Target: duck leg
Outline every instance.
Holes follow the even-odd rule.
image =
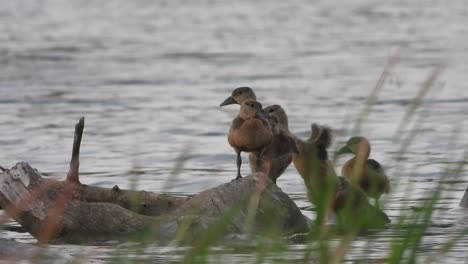
[[[258,171],[262,172],[266,175],[270,174],[269,173],[270,167],[271,165],[270,160],[267,156],[267,159],[264,159],[264,155],[269,146],[265,148],[257,152],[256,151],[257,165]],[[273,181],[276,183],[274,179]],[[269,177],[268,175],[267,177]]]
[[[242,163],[241,154],[240,156],[240,151],[236,151],[237,157],[237,177],[234,179],[237,180],[243,177],[241,175],[240,172],[240,168]]]

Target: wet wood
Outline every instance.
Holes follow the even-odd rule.
[[[175,197],[148,192],[140,192],[76,184],[44,178],[26,162],[22,162],[0,174],[0,205],[28,232],[41,241],[47,242],[51,240],[69,242],[91,241],[113,239],[129,239],[130,235],[150,229],[156,229],[153,239],[165,241],[172,239],[176,233],[181,232],[181,228],[185,228],[184,242],[193,242],[212,226],[221,221],[224,216],[231,214],[232,218],[228,219],[222,233],[257,233],[273,227],[282,231],[284,236],[309,231],[306,219],[291,199],[278,187],[269,180],[263,188],[264,174],[258,173],[202,192],[192,198]],[[131,206],[132,194],[141,194],[139,205],[145,204],[146,206],[137,210]],[[187,219],[191,220],[187,228]]]
[[[79,195],[87,190],[94,194],[100,191],[83,185],[73,184],[66,181],[58,181],[44,178],[27,163],[23,162],[4,172],[0,176],[0,204],[7,212],[11,216],[29,232],[40,241],[50,241],[58,238],[70,241],[83,240],[93,240],[109,238],[116,236],[127,235],[133,232],[143,229],[154,222],[154,218],[133,212],[115,203],[95,202],[88,202],[79,199],[87,196]],[[100,188],[102,193],[110,193],[113,189]]]
[[[195,232],[201,232],[214,225],[220,221],[225,215],[232,213],[233,217],[227,220],[226,224],[223,228],[229,233],[246,233],[250,232],[259,233],[270,230],[279,230],[285,235],[290,235],[301,233],[308,232],[308,222],[294,202],[275,184],[262,173],[256,173],[237,180],[223,184],[219,186],[202,192],[175,210],[172,215],[180,219],[188,216],[193,212],[198,216],[203,216],[194,223],[201,228],[195,228],[192,232],[193,237],[188,237],[187,240],[194,239],[199,235]]]
[[[58,241],[75,242],[117,239],[123,240],[130,239],[132,235],[139,234],[150,240],[167,241],[177,236],[182,242],[195,242],[209,229],[219,223],[223,223],[221,233],[257,233],[273,228],[287,235],[309,231],[306,219],[291,199],[261,173],[255,174],[202,192],[192,198],[142,191],[123,190],[116,186],[109,188],[90,186],[81,183],[79,179],[79,150],[85,121],[81,118],[76,127],[70,169],[64,181],[44,178],[26,162],[20,162],[10,169],[4,169],[0,176],[0,206],[28,232],[42,242]]]
[[[79,180],[79,155],[81,143],[82,136],[84,128],[84,118],[83,116],[75,126],[74,140],[73,144],[72,153],[69,170],[66,179],[67,182],[76,183],[80,183]]]

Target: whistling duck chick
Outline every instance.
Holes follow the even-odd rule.
[[[267,112],[270,118],[271,117],[272,117],[276,119],[276,121],[281,128],[285,130],[289,133],[288,120],[287,114],[286,113],[284,109],[279,105],[272,105],[265,108],[265,112]]]
[[[261,159],[263,150],[271,144],[273,136],[272,129],[270,123],[266,120],[267,116],[265,112],[263,111],[262,106],[259,102],[249,100],[242,103],[239,114],[232,122],[228,135],[228,142],[234,149],[237,155],[237,179],[241,178],[240,169],[242,162],[240,154],[242,151],[247,152],[257,152],[257,158]]]
[[[327,178],[336,178],[336,174],[334,170],[333,164],[329,161],[327,149],[331,143],[331,131],[328,127],[311,124],[311,137],[305,142],[299,138],[295,137],[299,152],[298,154],[293,155],[293,162],[297,170],[303,179],[308,188],[318,188],[316,187],[324,183]]]
[[[287,116],[283,108],[278,105],[273,105],[265,108],[265,111],[268,115],[268,119],[272,125],[274,130],[274,136],[271,144],[264,151],[262,160],[258,160],[256,152],[249,155],[249,159],[252,172],[265,172],[271,180],[276,184],[276,181],[291,163],[293,153],[298,153],[298,149],[296,145],[295,138],[288,132],[288,121]]]
[[[348,160],[342,167],[342,176],[346,177],[354,184],[358,186],[369,196],[378,200],[383,193],[388,193],[390,189],[389,181],[380,163],[373,159],[368,159],[370,154],[371,149],[369,141],[364,137],[352,137],[347,142],[345,146],[338,151],[338,155],[347,153],[351,153],[355,155],[352,159]]]
[[[310,201],[317,206],[317,218],[325,219],[329,213],[333,212],[337,217],[339,224],[348,228],[377,228],[381,227],[390,221],[384,212],[370,204],[366,195],[361,189],[354,186],[345,177],[337,177],[332,164],[328,159],[328,153],[327,148],[331,145],[332,136],[329,128],[312,123],[311,130],[312,130],[310,138],[305,142],[297,138],[299,149],[299,154],[294,155],[293,161],[298,171],[306,184]]]
[[[251,87],[240,87],[235,89],[234,89],[231,96],[224,100],[219,106],[223,106],[233,104],[237,104],[241,105],[244,102],[248,100],[256,101],[256,96]]]
[[[333,181],[336,177],[336,174],[331,163],[328,159],[328,154],[327,149],[331,143],[331,131],[328,127],[320,126],[316,124],[312,124],[311,129],[311,135],[309,139],[305,141],[291,134],[288,129],[288,119],[283,109],[278,106],[274,106],[274,107],[266,109],[268,113],[273,109],[275,113],[274,115],[278,121],[282,129],[287,131],[290,136],[295,140],[298,152],[293,153],[293,162],[296,168],[303,179],[308,189],[318,188],[324,183],[327,178],[331,178]]]
[[[272,143],[268,149],[264,153],[262,159],[256,159],[259,153],[254,152],[249,155],[250,166],[252,172],[263,172],[267,174],[272,181],[276,183],[276,179],[281,175],[291,162],[291,152],[298,152],[294,139],[289,133],[287,129],[287,117],[285,114],[283,109],[279,106],[270,106],[269,111],[273,112],[273,110],[283,111],[284,117],[279,114],[275,117],[270,113],[268,119],[272,128],[274,136]],[[231,104],[241,104],[248,100],[256,101],[256,96],[251,87],[241,87],[234,89],[231,96],[219,105],[223,106]],[[286,123],[286,129],[281,129],[281,124]]]

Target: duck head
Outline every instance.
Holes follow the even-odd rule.
[[[278,122],[279,125],[284,128],[288,128],[288,118],[285,111],[284,110],[280,105],[272,105],[265,108],[265,112],[271,117],[275,118]]]
[[[350,153],[357,155],[357,154],[362,152],[363,153],[370,152],[370,144],[368,140],[364,137],[352,137],[346,142],[345,146],[338,150],[337,155],[339,155],[343,154]]]
[[[251,87],[240,87],[235,89],[234,90],[231,96],[224,100],[219,106],[223,106],[233,104],[237,104],[241,105],[243,103],[248,100],[256,101],[256,96]]]
[[[266,118],[268,117],[267,113],[263,110],[261,103],[258,102],[253,100],[247,100],[241,104],[241,106],[239,114],[240,117],[245,120],[253,118]]]

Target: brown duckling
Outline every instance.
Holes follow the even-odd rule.
[[[328,158],[327,148],[331,145],[331,132],[330,128],[324,126],[320,126],[316,124],[311,124],[311,137],[306,141],[301,140],[300,138],[296,137],[296,142],[299,150],[298,154],[293,155],[293,162],[296,168],[303,179],[307,187],[315,186],[318,184],[323,184],[327,178],[336,178],[337,176],[334,170],[334,166]]]
[[[268,118],[273,127],[274,135],[271,145],[267,147],[264,151],[262,160],[258,160],[256,152],[249,155],[249,159],[252,172],[262,172],[267,173],[269,178],[275,183],[277,179],[286,169],[292,162],[293,153],[298,153],[298,149],[294,137],[289,133],[287,116],[283,108],[278,105],[273,105],[265,108],[265,112],[268,114]]]
[[[237,155],[237,179],[241,178],[240,169],[242,162],[240,154],[242,151],[247,152],[256,152],[258,160],[262,158],[262,154],[264,149],[271,144],[273,136],[272,128],[270,124],[267,120],[267,114],[264,112],[260,103],[252,100],[247,100],[241,104],[239,115],[232,121],[228,136],[228,142],[234,149]]]
[[[269,117],[273,117],[280,127],[285,130],[289,133],[288,118],[286,113],[284,109],[279,105],[272,105],[267,107],[266,106],[265,111],[268,113]]]
[[[272,181],[276,183],[276,179],[281,175],[291,162],[291,152],[298,152],[294,139],[287,130],[287,116],[284,116],[285,121],[281,115],[274,116],[274,110],[279,110],[277,107],[281,108],[280,110],[284,111],[280,106],[272,106],[268,109],[273,114],[269,114],[268,120],[272,128],[274,136],[272,143],[269,148],[265,150],[262,160],[257,159],[258,153],[252,152],[249,156],[250,167],[252,172],[263,172],[267,174]],[[248,100],[252,100],[256,101],[256,96],[252,88],[248,87],[240,87],[235,89],[230,97],[229,97],[219,105],[222,106],[233,104],[241,104]],[[281,129],[281,124],[286,123],[286,129]]]
[[[347,142],[345,146],[339,150],[337,154],[339,155],[347,153],[351,153],[355,155],[352,159],[348,160],[342,167],[342,175],[350,180],[354,184],[358,186],[370,197],[375,198],[377,202],[381,195],[390,191],[390,186],[389,181],[380,163],[373,159],[369,159],[371,149],[369,141],[364,137],[352,137]]]
[[[356,228],[361,229],[382,227],[390,221],[384,212],[370,204],[365,193],[358,188],[350,184],[349,180],[343,177],[337,177],[332,164],[328,159],[328,153],[327,148],[331,145],[332,136],[329,128],[315,124],[311,125],[311,137],[305,142],[297,138],[299,153],[293,156],[293,162],[304,181],[307,187],[310,201],[317,206],[317,217],[323,221],[332,212],[338,217],[337,220],[341,226],[348,228]]]
[[[256,96],[251,87],[240,87],[235,89],[234,89],[231,96],[230,96],[221,103],[220,106],[223,106],[233,104],[237,104],[241,105],[244,101],[251,100],[256,101]]]

